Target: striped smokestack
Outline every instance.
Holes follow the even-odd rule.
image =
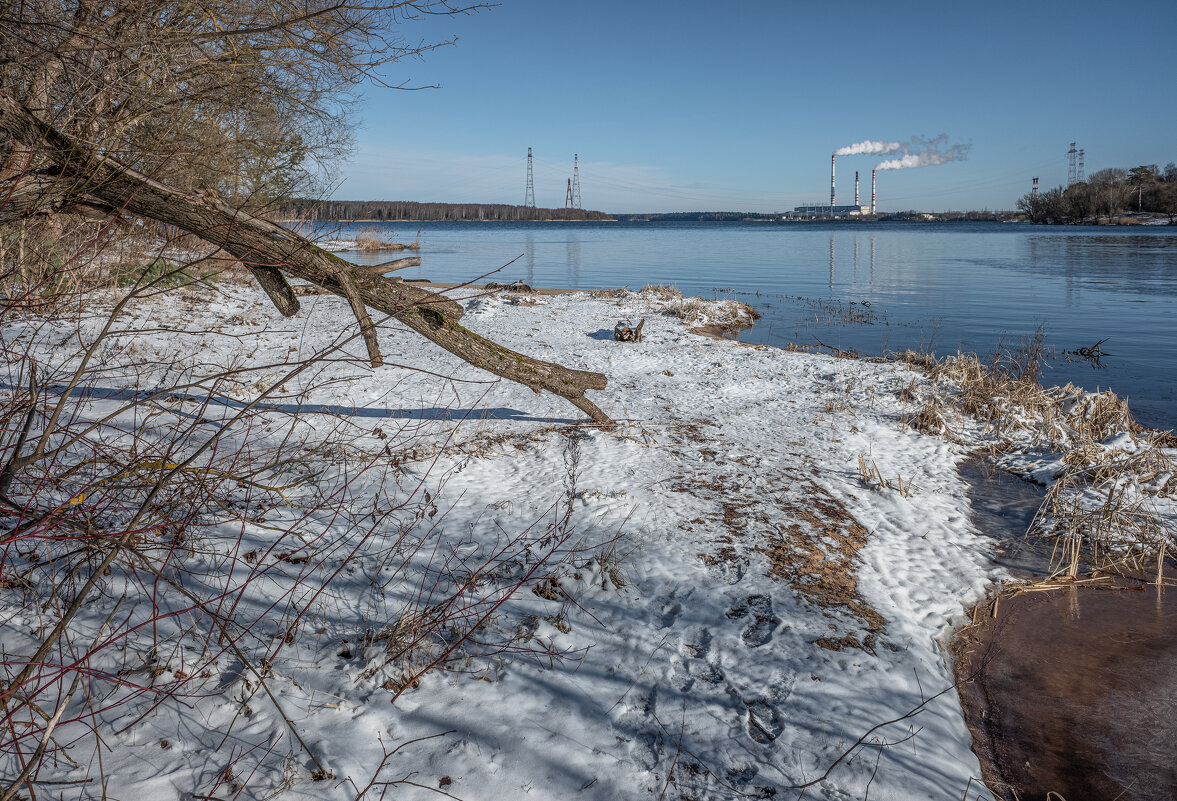
[[[854,205],[858,206],[860,202],[859,195],[859,173],[857,170],[855,173],[855,194]]]
[[[835,199],[835,167],[836,155],[831,155],[831,200],[830,205],[832,214],[833,209],[836,204]]]
[[[872,169],[872,186],[871,209],[871,213],[873,216],[876,212],[876,169]]]

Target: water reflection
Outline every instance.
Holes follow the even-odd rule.
[[[1041,235],[1028,235],[1024,240],[1024,257],[1006,266],[1015,269],[1065,279],[1069,290],[1077,290],[1081,287],[1105,287],[1131,293],[1177,295],[1177,240],[1172,236],[1138,235]]]
[[[580,288],[581,252],[581,243],[578,230],[568,230],[566,244],[566,287],[571,288]]]
[[[829,237],[829,271],[828,286],[832,293],[835,281],[835,241],[834,234],[831,233]]]
[[[527,271],[524,283],[531,285],[535,285],[535,237],[533,231],[529,230],[525,233],[524,241],[526,258],[526,265]]]

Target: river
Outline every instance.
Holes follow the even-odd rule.
[[[1177,428],[1177,226],[1051,227],[996,223],[562,223],[395,222],[316,227],[319,235],[345,239],[364,229],[408,243],[420,232],[422,266],[402,271],[402,276],[440,281],[521,280],[534,286],[586,289],[661,283],[677,286],[685,295],[731,296],[754,305],[764,317],[740,339],[773,345],[828,346],[874,355],[915,347],[942,355],[962,350],[983,356],[1015,347],[1040,329],[1053,356],[1045,364],[1044,384],[1074,383],[1092,390],[1110,388],[1127,397],[1139,422],[1151,427]],[[1107,355],[1098,364],[1069,353],[1098,343]],[[388,253],[343,253],[354,262],[375,263],[394,257]]]

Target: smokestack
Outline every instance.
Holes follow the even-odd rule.
[[[831,155],[831,200],[830,204],[831,208],[831,214],[833,213],[833,209],[836,204],[835,199],[835,167],[836,155]]]
[[[855,173],[855,193],[854,206],[860,206],[859,191],[859,173],[857,170]]]
[[[877,169],[872,169],[872,187],[871,208],[870,212],[873,216],[876,212],[876,175]]]

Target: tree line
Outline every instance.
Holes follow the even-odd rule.
[[[1157,165],[1142,165],[1131,168],[1108,168],[1095,172],[1085,181],[1025,195],[1017,203],[1018,208],[1030,222],[1048,224],[1077,224],[1107,220],[1129,213],[1149,213],[1167,215],[1170,224],[1177,224],[1177,164],[1169,162],[1162,171]]]
[[[416,202],[412,201],[359,201],[292,199],[276,203],[276,212],[283,219],[339,222],[384,220],[439,221],[546,221],[611,220],[612,216],[600,211],[563,208],[554,209],[504,204]]]
[[[735,211],[733,212],[715,211],[708,212],[699,211],[695,212],[647,213],[635,213],[614,215],[620,221],[655,222],[737,222],[751,220],[770,220],[775,219],[777,215],[771,214]]]

